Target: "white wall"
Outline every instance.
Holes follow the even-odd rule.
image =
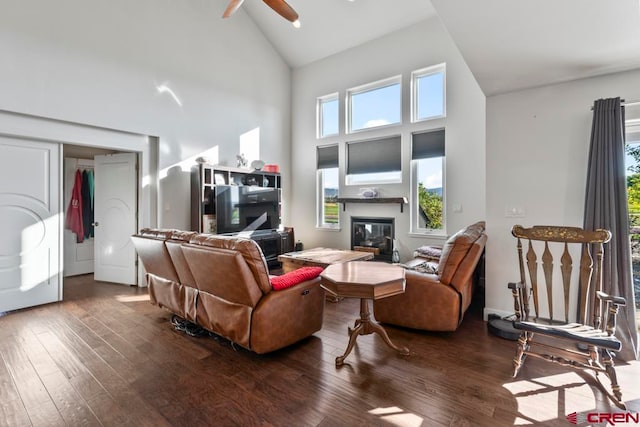
[[[350,216],[396,217],[396,235],[400,245],[401,259],[406,259],[416,247],[428,243],[443,242],[409,236],[410,215],[407,206],[401,215],[399,205],[348,204],[346,212],[340,212],[341,232],[316,230],[316,146],[336,143],[340,143],[340,178],[344,184],[345,142],[398,134],[402,135],[403,183],[399,185],[378,185],[382,197],[410,196],[410,134],[416,131],[446,127],[446,186],[447,232],[451,234],[466,225],[485,218],[485,98],[454,44],[436,17],[293,71],[292,100],[292,184],[294,208],[290,224],[294,226],[296,239],[302,240],[306,247],[320,246],[346,248],[350,246]],[[403,75],[403,125],[390,127],[380,130],[370,130],[349,136],[344,133],[344,100],[346,89],[399,74]],[[414,124],[409,121],[410,71],[443,62],[447,63],[447,118]],[[340,101],[340,136],[320,139],[316,139],[316,98],[339,91]],[[340,193],[341,197],[356,196],[361,186],[346,187],[341,183]],[[452,204],[462,204],[462,213],[451,213]]]
[[[509,234],[513,224],[582,226],[592,114],[590,107],[596,99],[620,96],[629,100],[640,100],[640,70],[587,79],[494,96],[487,98],[487,224],[486,291],[485,312],[513,313],[513,300],[506,283],[519,280],[515,239]],[[504,216],[506,206],[523,208],[526,216],[516,218]]]
[[[285,188],[289,188],[290,132],[290,69],[241,9],[229,20],[220,19],[226,3],[201,0],[116,0],[105,2],[94,0],[22,0],[18,2],[4,2],[0,17],[0,55],[3,59],[0,69],[0,109],[122,130],[159,137],[160,199],[160,226],[189,228],[189,182],[185,171],[171,167],[217,146],[219,162],[234,165],[241,135],[259,127],[261,158],[267,162],[280,164]],[[167,93],[158,93],[157,85],[167,84],[181,101],[181,106]]]

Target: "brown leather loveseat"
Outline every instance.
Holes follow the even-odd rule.
[[[131,237],[145,269],[151,302],[203,327],[245,348],[260,354],[270,352],[294,343],[320,330],[322,326],[324,305],[324,292],[320,287],[320,278],[308,280],[289,288],[275,291],[271,285],[267,264],[260,248],[255,241],[247,238],[211,235],[171,230],[144,229],[138,234]]]
[[[455,331],[461,322],[465,312],[470,305],[474,290],[474,272],[482,255],[486,243],[485,224],[482,220],[457,232],[448,239],[444,246],[438,263],[433,265],[434,269],[433,273],[408,269],[406,273],[406,288],[403,294],[374,301],[374,317],[380,322],[429,331]],[[430,264],[422,260],[415,260],[407,265]]]

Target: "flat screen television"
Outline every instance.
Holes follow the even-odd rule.
[[[279,207],[280,197],[280,189],[252,186],[217,185],[215,189],[215,197],[217,234],[244,232],[252,232],[258,230],[271,230],[279,228],[280,222],[280,211]]]

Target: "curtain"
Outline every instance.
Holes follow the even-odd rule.
[[[611,231],[613,237],[605,249],[603,268],[603,292],[626,298],[627,303],[625,307],[621,307],[617,317],[618,321],[616,335],[622,342],[622,351],[617,354],[623,360],[636,360],[638,353],[638,338],[636,322],[629,236],[629,222],[627,200],[625,165],[625,114],[620,98],[598,99],[594,102],[585,202],[584,229],[604,228]]]

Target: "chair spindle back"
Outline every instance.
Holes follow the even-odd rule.
[[[512,233],[517,239],[517,245],[521,283],[524,287],[522,300],[516,306],[516,317],[528,319],[530,314],[529,298],[533,299],[534,318],[538,319],[541,314],[541,304],[546,303],[539,299],[541,285],[546,288],[546,301],[550,322],[559,323],[554,318],[553,290],[554,260],[550,246],[560,247],[561,252],[560,261],[564,316],[563,323],[569,323],[569,302],[572,289],[571,277],[573,268],[572,247],[580,247],[579,279],[580,291],[578,298],[580,323],[589,324],[599,329],[601,323],[602,304],[598,298],[592,297],[598,291],[602,291],[602,268],[604,245],[612,237],[609,231],[601,229],[589,231],[576,227],[546,226],[535,226],[528,229],[516,224],[512,229]],[[544,248],[540,260],[532,242],[544,242]],[[593,322],[588,322],[587,304],[593,300]],[[541,261],[544,280],[543,286],[538,282],[538,267]],[[522,240],[528,240],[528,246],[525,255]],[[524,313],[519,312],[519,305]],[[530,280],[528,284],[526,272]]]

